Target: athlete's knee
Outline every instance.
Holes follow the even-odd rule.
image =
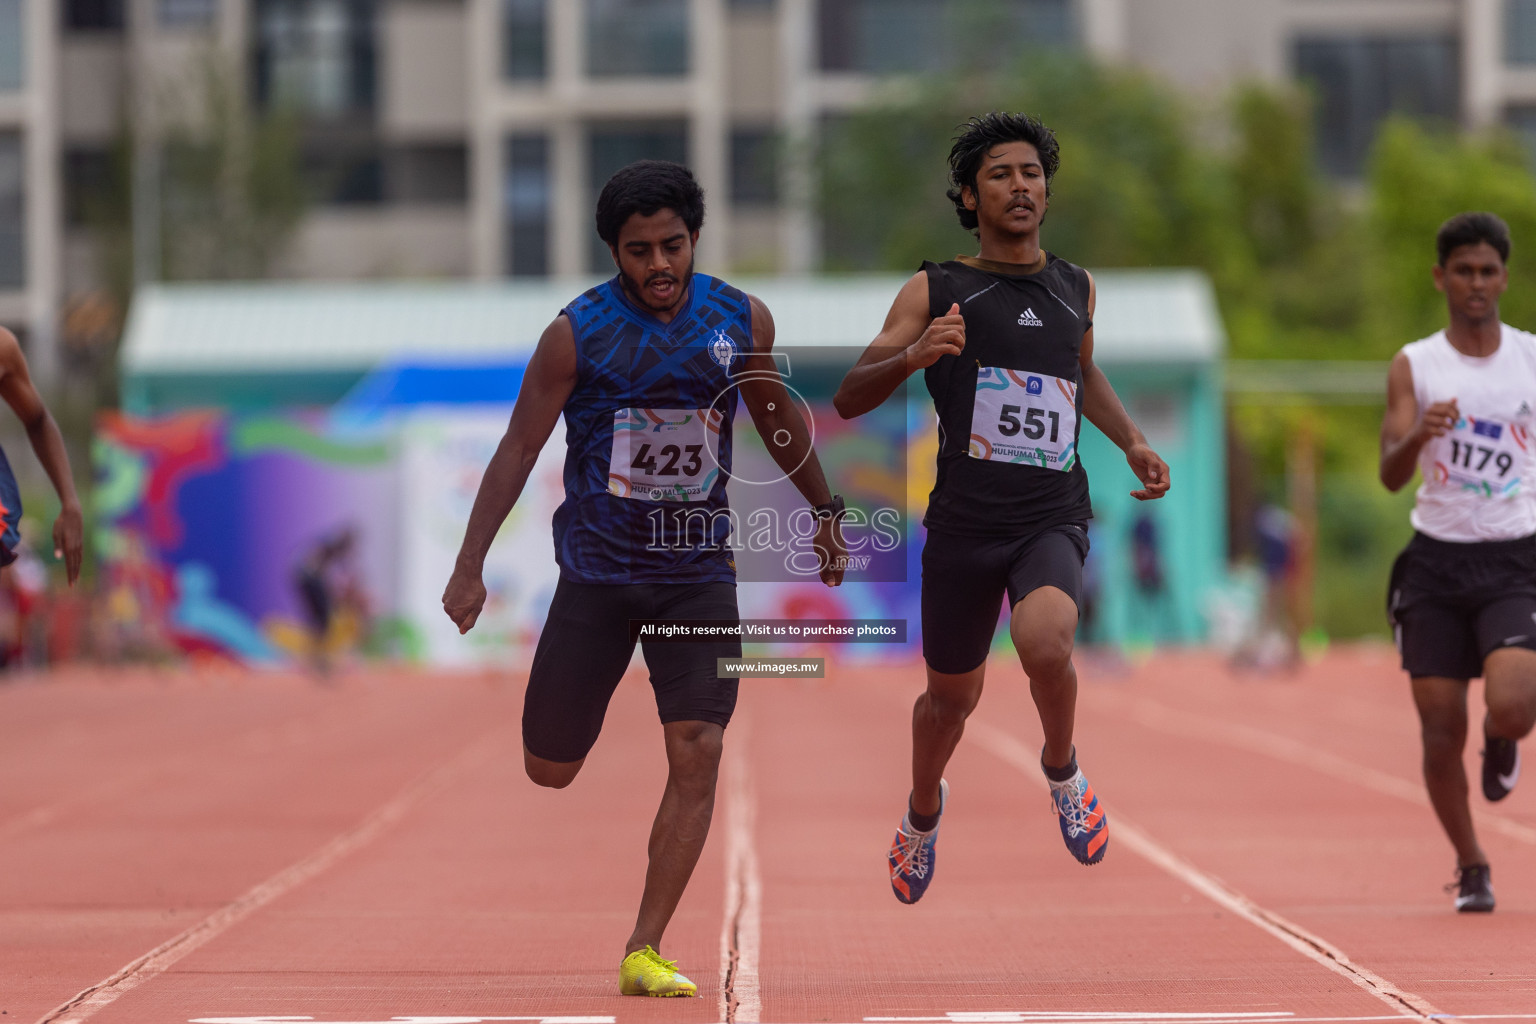
[[[1442,719],[1425,719],[1420,726],[1426,772],[1444,770],[1460,763],[1466,740],[1466,722],[1449,716]]]
[[[670,773],[675,781],[712,788],[715,782],[723,752],[724,728],[718,724],[699,721],[670,722],[665,725],[667,753]]]
[[[1536,723],[1536,687],[1494,689],[1489,687],[1486,696],[1488,716],[1487,732],[1504,738],[1521,739],[1531,732]]]
[[[536,785],[547,788],[562,789],[571,784],[584,764],[584,759],[571,762],[557,762],[538,757],[525,749],[525,772]]]
[[[917,701],[915,711],[918,718],[927,720],[941,729],[957,727],[963,724],[979,702],[983,686],[983,679],[980,669],[967,673],[945,674],[929,669],[928,687]]]
[[[1054,679],[1063,675],[1069,667],[1074,647],[1074,636],[1072,630],[1033,630],[1014,639],[1022,666],[1032,681]]]

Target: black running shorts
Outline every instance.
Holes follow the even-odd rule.
[[[1010,607],[1041,586],[1053,586],[1067,593],[1081,610],[1082,568],[1089,546],[1086,524],[1074,523],[1051,527],[1025,537],[1001,538],[956,535],[929,530],[922,554],[921,614],[924,658],[931,669],[951,675],[972,671],[986,660],[999,617],[1003,595],[1007,593]]]
[[[1491,651],[1508,646],[1536,650],[1536,537],[1494,542],[1458,543],[1439,541],[1417,532],[1394,564],[1389,585],[1388,612],[1405,671],[1414,676],[1472,679],[1483,675],[1483,661]]]
[[[587,584],[560,579],[533,660],[523,708],[523,740],[533,755],[557,763],[584,759],[598,737],[610,699],[631,660],[635,644],[630,631],[630,619],[697,619],[739,621],[735,585],[727,582],[676,584]],[[736,637],[692,643],[641,641],[661,722],[702,721],[727,726],[736,704],[738,680],[716,678],[716,658],[741,658],[741,641]]]

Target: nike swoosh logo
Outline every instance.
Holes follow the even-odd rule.
[[[1513,789],[1517,782],[1520,774],[1520,770],[1518,762],[1515,768],[1509,775],[1499,774],[1497,777],[1501,786],[1507,790]]]
[[[1512,646],[1519,643],[1522,643],[1528,640],[1528,635],[1519,635],[1514,637],[1505,638],[1503,642],[1503,646]]]

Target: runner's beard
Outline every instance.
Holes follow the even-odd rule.
[[[621,269],[619,275],[621,286],[630,299],[646,310],[665,313],[677,309],[689,291],[694,273],[694,261],[690,260],[687,269],[679,280],[674,299],[670,305],[662,308],[655,307],[646,301],[644,282],[637,285],[634,279]]]

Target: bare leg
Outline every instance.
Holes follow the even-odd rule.
[[[1485,697],[1488,708],[1485,730],[1489,735],[1506,739],[1520,740],[1526,737],[1536,725],[1536,652],[1519,648],[1503,648],[1491,652],[1484,661],[1485,683]]]
[[[913,714],[913,788],[911,802],[914,812],[925,815],[937,814],[940,809],[940,782],[944,769],[963,735],[965,720],[977,705],[982,691],[985,669],[985,662],[967,673],[949,674],[927,668],[927,689],[916,701]]]
[[[1428,794],[1435,811],[1456,852],[1460,867],[1487,863],[1487,857],[1477,841],[1468,803],[1468,783],[1462,758],[1468,727],[1467,680],[1420,676],[1412,678],[1412,689],[1420,718],[1423,747],[1423,770]]]
[[[1073,598],[1056,587],[1046,586],[1035,589],[1014,605],[1010,623],[1010,632],[1021,663],[1030,680],[1031,693],[1038,711],[1045,739],[1042,761],[1052,768],[1066,767],[1072,758],[1077,679],[1072,657],[1078,610]]]
[[[663,724],[669,769],[668,780],[648,843],[649,863],[636,926],[625,947],[626,956],[649,945],[659,951],[662,936],[676,908],[700,856],[710,828],[725,729],[713,723],[688,721]]]

